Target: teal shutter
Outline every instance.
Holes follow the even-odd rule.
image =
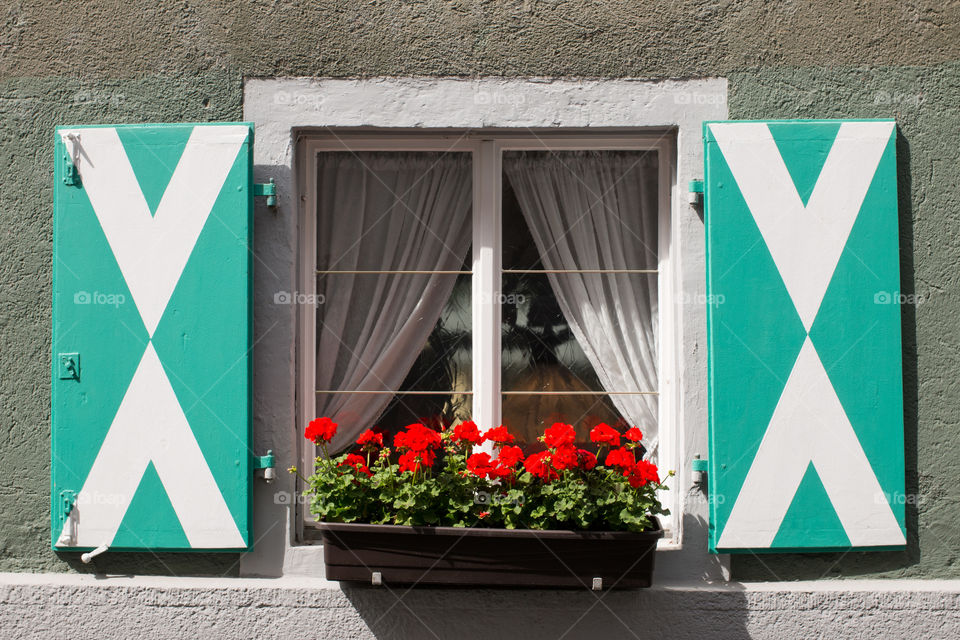
[[[905,546],[903,413],[895,140],[894,121],[708,122],[704,124],[708,301],[710,548],[721,552],[893,548]]]
[[[92,548],[174,550],[250,548],[251,416],[251,305],[252,125],[225,123],[61,127],[55,131],[52,429],[52,537],[55,550]]]

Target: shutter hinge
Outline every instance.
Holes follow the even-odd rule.
[[[58,521],[61,527],[61,533],[56,543],[56,546],[74,546],[76,543],[76,518],[72,518],[71,516],[76,498],[76,492],[72,490],[62,490],[59,495],[59,499],[57,504],[58,514],[57,512]]]
[[[688,188],[688,203],[695,206],[703,204],[704,182],[701,180],[690,180]]]
[[[708,460],[699,458],[701,457],[697,453],[691,463],[691,469],[694,473],[699,474],[697,482],[701,483],[705,481],[708,470]]]
[[[267,454],[263,456],[253,456],[252,463],[252,468],[255,470],[264,469],[263,477],[268,484],[275,479],[275,457],[272,450],[268,450]]]
[[[62,157],[63,167],[63,181],[68,186],[81,186],[81,179],[77,167],[77,162],[79,159],[79,136],[75,134],[70,134],[66,137],[73,143],[74,154],[72,159],[69,153],[65,152]]]
[[[255,197],[262,196],[266,196],[266,205],[269,207],[275,207],[277,203],[277,196],[275,180],[271,178],[268,183],[254,183],[253,188],[253,194]]]

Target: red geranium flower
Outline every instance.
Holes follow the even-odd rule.
[[[401,455],[399,459],[399,468],[401,472],[411,471],[415,472],[432,467],[436,457],[436,453],[430,450],[418,451],[411,450]]]
[[[498,463],[503,466],[512,468],[523,459],[523,453],[521,448],[517,446],[505,446],[500,449],[497,459]]]
[[[579,457],[576,448],[571,445],[564,445],[557,449],[551,456],[551,462],[554,469],[561,471],[576,467],[579,461]]]
[[[634,454],[630,451],[624,448],[610,450],[605,460],[605,465],[611,467],[615,466],[627,469],[636,463]]]
[[[512,444],[515,440],[514,436],[510,434],[506,426],[500,424],[500,426],[487,430],[484,434],[482,439],[485,441],[490,441],[499,444]]]
[[[464,442],[472,444],[478,444],[483,440],[477,426],[472,420],[455,425],[453,432],[452,440],[456,442]]]
[[[371,429],[366,429],[359,437],[356,442],[359,446],[372,448],[377,447],[383,447],[383,434],[375,432]]]
[[[583,449],[577,449],[577,454],[579,461],[579,465],[586,470],[591,470],[597,465],[597,457],[590,451]]]
[[[606,423],[599,423],[590,431],[590,438],[593,443],[604,444],[614,447],[620,446],[620,433]]]
[[[641,442],[643,435],[640,429],[636,427],[631,427],[624,433],[624,437],[629,440],[633,442]]]
[[[560,477],[550,464],[549,457],[549,452],[545,451],[528,456],[524,462],[524,466],[527,472],[547,482]]]
[[[544,435],[544,441],[547,446],[551,448],[558,448],[563,446],[572,444],[575,440],[576,434],[575,430],[572,425],[560,422],[556,422],[550,427],[545,430]]]
[[[481,478],[486,478],[494,469],[494,465],[489,454],[484,452],[469,455],[466,462],[468,470],[475,475]]]
[[[659,483],[658,468],[653,464],[645,460],[640,460],[634,465],[628,468],[624,469],[623,474],[627,479],[632,488],[638,488],[644,486],[650,482]]]
[[[305,431],[305,438],[315,443],[324,442],[329,442],[334,436],[337,430],[338,425],[327,417],[321,417],[311,421]]]
[[[409,450],[417,452],[422,452],[432,448],[438,447],[441,443],[441,438],[438,432],[419,423],[414,423],[406,427],[405,431],[397,433],[394,437],[394,445],[399,449]]]
[[[357,454],[348,454],[345,460],[338,465],[341,466],[349,466],[359,473],[363,473],[371,477],[372,474],[367,466],[364,458]]]

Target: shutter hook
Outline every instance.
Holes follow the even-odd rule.
[[[85,564],[89,564],[96,556],[100,555],[108,550],[108,544],[104,543],[99,546],[93,550],[89,552],[83,553],[81,556],[81,561]]]

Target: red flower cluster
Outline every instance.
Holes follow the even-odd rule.
[[[631,427],[624,433],[624,437],[629,440],[633,442],[640,442],[643,437],[642,433],[640,429],[636,427]]]
[[[572,445],[576,437],[576,433],[573,425],[557,422],[544,431],[543,442],[550,448],[559,448],[568,445]]]
[[[468,457],[466,462],[468,471],[481,478],[509,480],[514,476],[517,464],[523,460],[523,454],[521,448],[516,446],[506,446],[501,448],[496,459],[491,458],[489,454],[485,452],[476,453]]]
[[[364,458],[357,454],[349,454],[343,462],[341,462],[339,466],[348,466],[353,468],[358,473],[362,473],[370,477],[372,474],[368,467]]]
[[[514,435],[510,434],[506,426],[500,424],[500,426],[487,430],[484,434],[482,440],[487,441],[502,445],[505,444],[511,444],[515,442]]]
[[[375,432],[371,429],[366,429],[359,437],[356,442],[359,445],[364,448],[375,449],[383,446],[383,434]]]
[[[415,472],[432,467],[436,459],[436,449],[441,445],[441,437],[438,432],[419,423],[415,423],[407,426],[403,432],[397,433],[394,437],[394,444],[398,450],[404,451],[398,461],[401,472],[410,471]]]
[[[471,420],[455,425],[451,439],[455,442],[459,443],[480,444],[483,440],[476,424]]]
[[[394,445],[397,449],[417,452],[421,452],[439,447],[441,443],[441,437],[438,432],[420,423],[415,423],[405,427],[405,431],[399,432],[394,437]]]
[[[336,433],[338,425],[327,417],[321,417],[311,421],[305,431],[305,438],[315,443],[328,442],[333,438]]]
[[[599,444],[607,445],[613,447],[618,447],[620,444],[620,433],[612,427],[605,423],[599,423],[590,432],[590,438],[592,442]]]
[[[549,451],[543,451],[527,457],[523,464],[526,471],[546,482],[550,482],[560,476],[551,464]]]
[[[645,460],[640,460],[634,466],[624,470],[623,475],[627,478],[631,487],[636,488],[644,486],[650,482],[659,483],[658,468],[653,464]]]
[[[495,465],[489,454],[485,452],[469,455],[466,461],[467,468],[469,472],[481,478],[486,478],[494,470]]]
[[[436,453],[431,450],[415,451],[411,450],[400,455],[398,462],[400,471],[403,472],[408,471],[417,472],[423,469],[429,469],[435,461],[436,457]]]
[[[633,452],[625,448],[618,448],[610,451],[607,455],[605,461],[605,465],[609,467],[615,467],[628,468],[637,463]]]

